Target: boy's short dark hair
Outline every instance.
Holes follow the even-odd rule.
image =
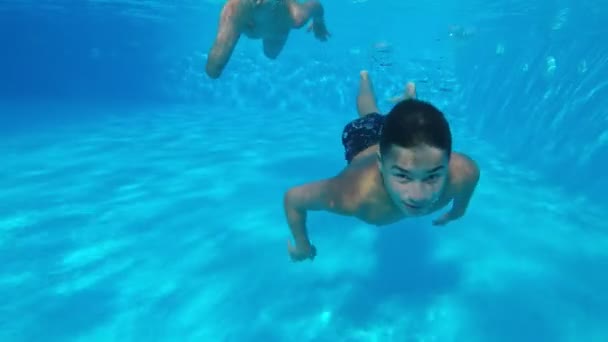
[[[446,151],[449,158],[452,148],[452,137],[449,125],[443,113],[430,103],[415,99],[401,100],[387,115],[383,126],[379,144],[380,152],[383,155],[387,154],[392,146],[395,145],[405,148],[411,148],[423,144]]]

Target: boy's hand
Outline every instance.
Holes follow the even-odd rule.
[[[321,41],[327,41],[328,37],[332,35],[328,32],[328,31],[324,21],[323,19],[313,19],[310,25],[309,26],[307,31],[310,32],[312,31],[317,39]]]
[[[449,212],[447,213],[446,213],[440,217],[434,220],[433,223],[434,226],[442,226],[446,225],[449,221],[453,220]]]
[[[453,213],[454,212],[448,212],[433,221],[433,225],[437,226],[441,226],[445,225],[449,222],[457,219],[461,217],[462,217],[462,215],[458,215]]]
[[[296,262],[308,259],[314,260],[316,253],[316,249],[312,244],[307,248],[300,247],[292,245],[288,239],[287,244],[288,252],[292,260]]]

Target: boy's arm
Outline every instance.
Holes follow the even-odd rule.
[[[216,38],[209,52],[206,67],[206,72],[208,76],[215,79],[220,76],[225,66],[228,62],[233,51],[239,39],[244,21],[246,9],[242,1],[236,0],[229,0],[222,9]]]
[[[299,1],[290,0],[288,4],[291,16],[293,20],[293,24],[295,28],[300,28],[306,24],[310,19],[317,20],[323,20],[324,14],[324,10],[322,4],[317,0],[309,0],[303,3],[297,2]]]
[[[324,14],[324,9],[321,3],[317,0],[309,0],[303,3],[302,2],[302,7],[307,11],[308,11],[310,17],[314,20],[323,20]]]
[[[288,4],[293,23],[293,27],[297,29],[303,27],[312,18],[312,23],[308,26],[308,31],[313,31],[316,38],[322,41],[326,41],[331,34],[328,31],[324,19],[324,9],[321,3],[317,0],[311,0],[301,3],[294,0],[290,0]]]
[[[293,260],[301,260],[309,258],[314,258],[315,250],[311,244],[308,235],[306,225],[306,220],[307,212],[313,210],[328,210],[336,212],[340,205],[336,199],[341,197],[338,190],[336,177],[330,179],[322,180],[295,187],[287,191],[284,197],[284,207],[288,225],[295,241],[295,248],[289,245],[289,251]]]
[[[438,219],[433,222],[434,225],[443,225],[453,220],[459,219],[465,214],[480,177],[480,172],[478,166],[471,160],[469,165],[466,169],[465,179],[459,191],[454,197],[453,205],[449,212],[448,212]]]

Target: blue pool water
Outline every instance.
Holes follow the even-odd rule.
[[[557,1],[530,5],[524,2],[437,2],[404,4],[369,0],[326,3],[327,22],[333,38],[322,45],[304,32],[294,32],[282,56],[274,62],[263,58],[259,42],[242,40],[222,79],[212,81],[203,76],[204,56],[213,38],[220,2],[83,2],[78,5],[55,2],[6,2],[1,5],[0,156],[0,341],[608,341],[608,274],[607,191],[608,151],[608,46],[603,43],[607,31],[599,22],[608,15],[608,7],[585,1]],[[466,217],[441,228],[430,225],[436,214],[377,229],[353,219],[317,212],[309,216],[309,230],[320,252],[314,262],[290,263],[285,247],[289,236],[283,213],[282,196],[293,185],[332,175],[344,167],[341,128],[356,115],[354,101],[360,69],[369,69],[383,110],[391,109],[387,99],[399,93],[407,80],[416,80],[420,97],[433,102],[446,113],[454,133],[455,148],[475,158],[483,174]],[[373,63],[376,42],[390,42],[389,68]],[[465,39],[450,39],[446,29],[453,23],[475,28],[475,34]]]

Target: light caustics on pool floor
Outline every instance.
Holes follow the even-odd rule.
[[[431,227],[429,217],[378,229],[347,218],[320,213],[310,214],[310,228],[320,252],[314,263],[290,264],[285,251],[287,233],[280,201],[286,187],[334,172],[343,166],[339,136],[344,119],[329,116],[321,131],[304,113],[280,117],[270,126],[262,120],[241,121],[190,108],[123,114],[45,132],[12,137],[2,148],[5,166],[0,172],[0,295],[4,299],[0,311],[12,319],[0,322],[1,340],[175,340],[282,340],[295,335],[306,341],[380,341],[513,340],[590,341],[608,337],[604,327],[608,299],[603,290],[608,283],[604,270],[608,259],[608,238],[602,230],[606,211],[543,183],[538,175],[503,162],[488,145],[469,137],[457,136],[458,146],[480,161],[482,180],[466,218],[442,228]]]

